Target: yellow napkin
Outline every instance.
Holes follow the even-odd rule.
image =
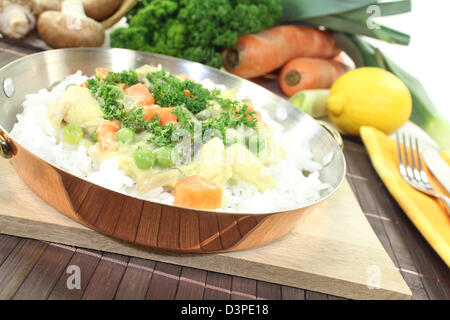
[[[368,151],[372,164],[389,191],[399,204],[412,222],[428,242],[450,268],[450,217],[446,212],[444,207],[439,201],[416,190],[407,184],[401,177],[398,167],[398,161],[396,141],[390,138],[380,131],[371,127],[361,127],[360,132],[361,137]],[[431,184],[434,190],[446,194],[445,190],[443,189],[428,170],[426,169]],[[450,154],[447,152],[441,154],[446,161],[450,164]]]

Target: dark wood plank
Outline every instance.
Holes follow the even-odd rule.
[[[14,294],[42,254],[47,246],[47,243],[40,241],[28,239],[22,239],[20,242],[9,255],[0,267],[0,299],[10,299]]]
[[[13,54],[18,57],[24,56],[30,54],[38,52],[43,51],[43,49],[32,45],[25,42],[21,40],[12,39],[4,38],[0,38],[0,51],[4,51]],[[30,35],[26,37],[33,37],[33,34],[30,34]]]
[[[123,277],[116,294],[115,299],[118,300],[144,300],[151,280],[156,263],[155,261],[132,257],[128,263],[126,270]]]
[[[328,295],[328,300],[350,300],[345,298],[332,295]]]
[[[230,299],[231,294],[232,276],[214,272],[207,272],[207,276],[204,294],[204,300],[226,300]]]
[[[278,284],[271,283],[263,281],[257,281],[257,299],[260,300],[280,300],[281,298],[281,286]]]
[[[207,272],[203,270],[196,269],[188,267],[183,267],[181,271],[180,278],[176,295],[174,299],[181,300],[199,300],[203,299],[204,292],[206,281],[207,276]]]
[[[328,300],[328,296],[326,294],[312,291],[306,290],[305,291],[305,300]]]
[[[383,221],[376,215],[372,216],[373,215],[366,215],[366,217],[372,228],[378,237],[385,250],[388,254],[395,265],[398,267],[398,263],[396,255],[393,249],[390,241],[389,238],[385,232]]]
[[[63,272],[60,277],[56,285],[52,291],[49,297],[50,300],[80,300],[96,268],[100,261],[102,254],[97,251],[78,248],[69,261],[68,266],[79,266],[81,275],[80,284],[80,289],[74,288],[69,289],[67,283],[69,277],[72,273]]]
[[[152,276],[147,294],[145,299],[152,300],[171,300],[175,297],[180,277],[181,267],[175,265],[159,262],[156,263],[155,269]]]
[[[119,285],[128,263],[129,257],[110,253],[104,253],[82,296],[82,300],[108,300],[113,299]]]
[[[0,49],[0,59],[1,63],[0,64],[5,65],[19,58],[19,56],[16,56],[7,52],[2,52]]]
[[[8,235],[2,234],[0,234],[0,266],[1,266],[8,256],[19,243],[20,242],[20,238]]]
[[[234,276],[232,277],[231,296],[231,300],[251,300],[256,299],[256,280]]]
[[[75,250],[75,248],[61,245],[49,244],[35,265],[14,295],[12,299],[19,300],[40,300],[47,299],[57,282],[62,273],[65,271],[67,265]]]
[[[402,248],[403,251],[405,247],[409,248],[409,253],[413,261],[412,263],[418,273],[422,275],[422,282],[430,299],[450,299],[450,270],[427,242],[395,201],[390,197],[382,197],[383,192],[389,193],[383,184],[379,182],[378,186],[380,194],[380,205],[379,209],[382,215],[394,221],[398,221],[397,227],[399,235],[404,241]]]
[[[281,289],[281,296],[283,300],[305,300],[305,290],[297,288],[285,286],[282,286]]]

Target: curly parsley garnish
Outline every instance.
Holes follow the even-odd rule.
[[[104,118],[108,120],[117,120],[121,122],[122,127],[127,127],[136,130],[145,130],[151,134],[148,143],[152,143],[159,147],[169,146],[173,147],[178,143],[177,134],[177,129],[185,130],[193,139],[195,128],[192,116],[212,105],[213,100],[219,103],[223,110],[218,116],[201,122],[197,121],[202,127],[202,136],[208,130],[215,130],[221,133],[224,139],[228,128],[235,129],[242,126],[255,128],[257,123],[255,112],[249,109],[247,105],[242,106],[238,101],[219,97],[220,91],[206,89],[201,84],[188,80],[181,80],[175,76],[164,71],[150,72],[146,77],[152,85],[152,92],[157,104],[163,107],[178,106],[171,112],[177,116],[177,124],[170,123],[164,126],[160,126],[159,119],[148,120],[143,119],[144,113],[142,108],[134,107],[127,109],[123,103],[124,92],[117,84],[122,83],[129,87],[139,82],[137,75],[133,70],[116,73],[110,72],[103,80],[99,77],[88,79],[87,86],[93,96],[99,99],[104,114]]]

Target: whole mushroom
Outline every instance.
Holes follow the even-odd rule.
[[[37,27],[40,37],[49,45],[54,48],[83,47],[97,47],[102,45],[105,38],[105,34],[102,25],[97,21],[86,16],[83,7],[82,0],[63,0],[61,7],[61,11],[44,11],[39,17]]]
[[[86,15],[98,21],[101,21],[111,16],[120,6],[123,0],[83,0],[83,5]]]
[[[0,0],[0,34],[10,38],[18,39],[23,37],[31,31],[35,26],[36,20],[34,16],[31,12],[31,9],[28,3],[23,3],[20,1],[12,1]]]

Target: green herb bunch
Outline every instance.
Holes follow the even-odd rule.
[[[240,35],[251,33],[255,33],[272,26],[281,14],[281,5],[279,0],[141,0],[129,15],[129,27],[116,29],[111,35],[111,46],[165,54],[199,62],[218,68],[222,66],[221,51],[235,43]]]

